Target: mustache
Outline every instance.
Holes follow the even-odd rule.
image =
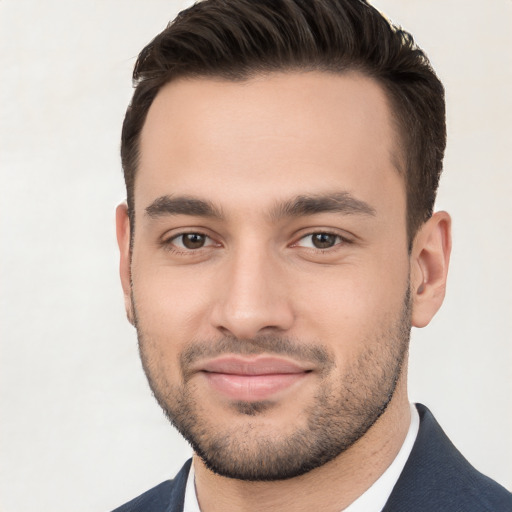
[[[224,337],[217,340],[194,342],[186,346],[180,355],[180,365],[183,375],[187,376],[190,372],[190,367],[202,359],[209,359],[230,354],[245,356],[265,354],[289,357],[300,362],[313,363],[325,372],[334,366],[334,354],[319,343],[314,344],[301,342],[291,338],[272,335],[262,335],[251,339],[239,339],[235,337]]]

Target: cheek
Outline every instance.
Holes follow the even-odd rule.
[[[177,352],[183,344],[206,335],[203,325],[208,307],[207,297],[208,293],[204,286],[193,276],[186,276],[187,272],[150,265],[144,267],[140,266],[132,268],[133,295],[139,330],[154,344],[159,346],[162,352]]]
[[[373,266],[355,266],[340,268],[333,268],[320,279],[316,278],[304,280],[298,284],[296,295],[301,298],[297,302],[297,317],[300,323],[300,331],[308,332],[309,337],[318,338],[320,342],[330,345],[333,350],[342,352],[342,356],[347,359],[359,352],[362,347],[370,343],[393,326],[396,320],[402,314],[408,282],[407,263],[395,261],[394,265],[377,264]]]

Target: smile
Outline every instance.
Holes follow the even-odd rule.
[[[268,399],[277,393],[288,389],[308,375],[312,370],[302,367],[298,364],[287,360],[271,357],[262,357],[254,359],[247,359],[233,356],[216,359],[208,362],[202,367],[201,372],[213,390],[219,392],[231,399],[245,401],[256,401]]]

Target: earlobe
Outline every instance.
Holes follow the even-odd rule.
[[[445,295],[447,275],[451,249],[451,220],[449,214],[445,212],[437,212],[421,227],[415,238],[411,256],[412,321],[412,325],[416,327],[424,327],[429,323],[442,304]]]
[[[130,224],[127,205],[124,201],[116,207],[116,232],[118,245],[120,253],[120,275],[124,298],[127,317],[130,323],[134,324],[133,306],[131,296],[130,242],[131,233],[130,232]]]

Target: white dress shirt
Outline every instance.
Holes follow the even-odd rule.
[[[411,421],[408,432],[400,450],[391,464],[372,486],[341,512],[381,512],[387,501],[408,459],[417,436],[420,421],[418,412],[415,406],[411,403]],[[184,512],[201,512],[196,495],[194,480],[194,466],[192,463],[187,481],[184,504]]]

